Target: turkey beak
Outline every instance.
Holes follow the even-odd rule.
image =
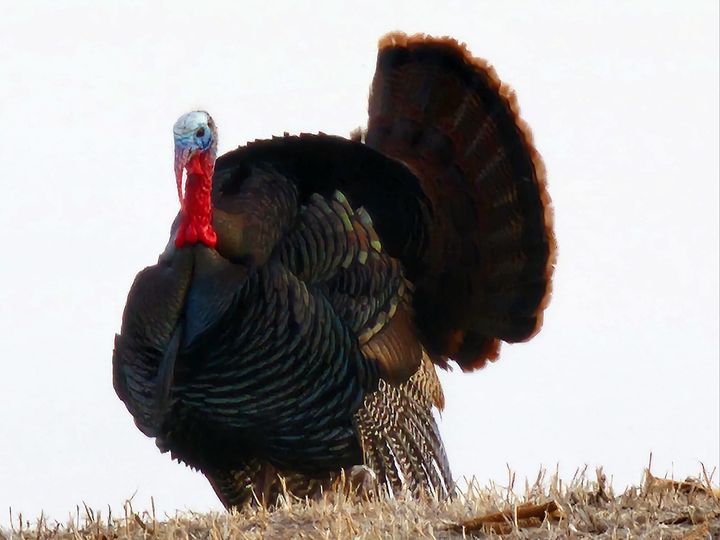
[[[184,196],[183,173],[190,157],[190,150],[186,148],[176,147],[174,165],[177,187],[179,201],[182,209],[184,208]]]

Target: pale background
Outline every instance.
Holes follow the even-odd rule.
[[[95,508],[118,507],[135,492],[135,506],[146,507],[153,495],[160,511],[219,509],[219,503],[203,477],[171,461],[136,429],[111,386],[111,349],[128,289],[136,272],[157,259],[177,209],[172,164],[171,126],[179,115],[198,106],[210,110],[220,127],[220,151],[273,134],[322,131],[342,135],[365,123],[367,93],[374,67],[377,39],[389,29],[452,35],[466,42],[475,54],[489,59],[514,88],[547,165],[560,249],[554,292],[541,334],[528,344],[503,347],[501,361],[474,375],[444,374],[447,403],[441,426],[455,474],[505,483],[508,465],[522,477],[534,477],[540,466],[555,468],[567,479],[581,466],[604,466],[618,490],[639,480],[652,450],[655,473],[683,478],[719,464],[718,292],[718,2],[427,2],[394,0],[351,2],[129,2],[100,4],[95,1],[3,3],[0,24],[0,392],[0,523],[7,523],[7,508],[33,518],[42,511],[62,520],[83,501]]]

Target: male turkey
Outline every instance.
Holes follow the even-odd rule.
[[[114,386],[141,431],[172,456],[203,472],[227,508],[256,499],[271,504],[283,487],[298,496],[311,495],[330,485],[343,472],[362,465],[374,473],[382,489],[448,494],[453,481],[433,413],[444,401],[434,364],[445,366],[450,358],[468,372],[497,357],[500,343],[527,340],[538,331],[549,294],[555,247],[544,170],[511,90],[500,82],[494,70],[452,39],[391,34],[381,39],[369,105],[368,129],[351,140],[327,135],[289,136],[251,143],[216,159],[217,132],[213,120],[202,110],[185,114],[175,125],[175,169],[182,206],[168,244],[157,264],[140,271],[130,291],[113,357]]]

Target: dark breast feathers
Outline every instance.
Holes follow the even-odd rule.
[[[544,171],[512,97],[488,66],[451,41],[395,35],[382,42],[371,96],[369,125],[363,141],[320,135],[302,135],[252,143],[217,159],[213,190],[213,222],[219,238],[216,251],[200,245],[175,249],[171,242],[157,264],[140,272],[130,292],[113,358],[115,388],[143,433],[156,439],[158,447],[206,474],[225,506],[241,505],[254,497],[271,504],[281,488],[278,474],[285,478],[286,488],[300,497],[328,487],[342,471],[363,464],[376,474],[380,485],[392,490],[430,491],[443,495],[452,490],[452,478],[432,410],[443,406],[443,396],[433,363],[444,365],[450,356],[468,371],[497,356],[499,342],[526,340],[537,331],[548,295],[554,252],[549,201],[544,188]]]

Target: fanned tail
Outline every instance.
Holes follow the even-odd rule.
[[[376,72],[371,89],[366,145],[404,163],[419,179],[432,207],[430,238],[415,284],[414,306],[417,324],[430,354],[454,358],[464,370],[472,370],[497,357],[500,340],[511,342],[527,340],[539,330],[550,293],[555,251],[550,200],[545,188],[545,170],[541,159],[534,147],[529,129],[519,116],[519,109],[513,91],[501,82],[486,61],[472,57],[465,47],[450,39],[392,33],[380,40]]]

